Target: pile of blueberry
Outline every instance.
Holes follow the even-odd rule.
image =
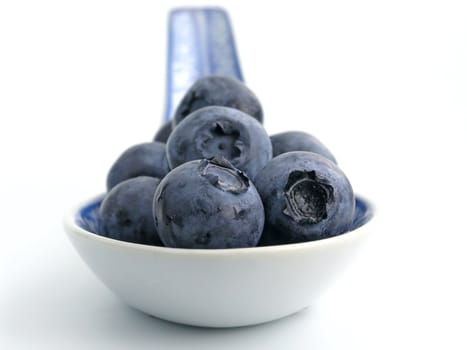
[[[241,82],[229,77],[211,76],[199,80],[189,89],[177,109],[173,119],[159,130],[153,141],[136,145],[126,150],[111,167],[107,179],[107,193],[99,209],[99,235],[130,242],[170,247],[211,249],[249,247],[303,242],[331,237],[348,231],[354,217],[355,199],[351,185],[328,149],[312,135],[302,132],[284,132],[270,137],[262,125],[263,116],[262,108],[256,96]]]

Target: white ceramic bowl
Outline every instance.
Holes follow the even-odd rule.
[[[65,218],[65,228],[71,241],[83,259],[105,285],[126,303],[139,310],[162,319],[190,325],[213,327],[229,327],[251,325],[274,320],[294,313],[310,305],[338,276],[347,265],[359,246],[371,230],[372,206],[365,200],[358,196],[353,231],[335,237],[312,242],[264,247],[212,250],[167,248],[129,243],[100,236],[94,233],[97,220],[97,210],[101,200],[101,196],[86,202],[71,211]]]

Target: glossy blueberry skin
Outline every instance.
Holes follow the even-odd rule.
[[[268,135],[263,126],[257,121],[239,110],[226,107],[212,106],[197,110],[184,119],[173,131],[167,142],[167,157],[171,170],[179,165],[192,160],[222,156],[232,163],[234,167],[246,172],[251,179],[272,157],[272,146]]]
[[[157,141],[159,142],[166,143],[168,138],[172,131],[172,122],[170,121],[166,122],[160,127],[160,128],[155,135],[153,141]]]
[[[300,131],[289,131],[276,134],[270,137],[273,149],[273,157],[275,157],[286,152],[299,151],[304,151],[317,153],[327,158],[337,164],[336,159],[326,146],[315,137],[308,133]]]
[[[265,228],[261,242],[262,245],[294,243],[316,240],[334,236],[345,232],[350,229],[354,215],[355,205],[355,197],[350,183],[345,175],[338,166],[321,155],[310,152],[296,151],[282,154],[272,159],[257,175],[254,181],[264,205],[266,218]]]
[[[259,195],[255,187],[245,174],[233,166],[223,158],[216,158],[209,160],[196,160],[188,162],[174,169],[162,180],[155,193],[153,207],[154,220],[161,239],[165,246],[181,248],[216,249],[248,247],[256,246],[260,238],[264,225],[264,209]]]
[[[187,92],[181,101],[173,117],[173,124],[174,126],[181,122],[186,116],[199,109],[208,106],[223,106],[238,109],[251,116],[262,123],[263,119],[263,113],[261,105],[258,99],[252,91],[243,83],[235,78],[223,76],[207,76],[196,81]]]
[[[146,143],[138,144],[131,147],[124,151],[114,163],[109,171],[107,178],[107,190],[109,191],[116,185],[125,180],[139,176],[148,176],[162,178],[169,172],[169,167],[166,154],[166,145],[160,142],[148,142]]]
[[[154,194],[160,180],[154,177],[140,176],[123,181],[114,187],[107,193],[99,208],[99,234],[103,236],[119,240],[136,243],[161,246],[162,244],[153,221],[152,208]]]

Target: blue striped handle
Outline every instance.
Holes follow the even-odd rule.
[[[197,79],[209,75],[219,75],[230,76],[243,81],[243,78],[236,50],[232,29],[228,15],[222,8],[180,8],[171,11],[169,18],[168,55],[167,71],[166,106],[165,120],[167,121],[171,119],[180,101],[188,89]]]

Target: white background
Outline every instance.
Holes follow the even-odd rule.
[[[265,325],[229,330],[211,330],[181,326],[150,318],[123,305],[89,271],[65,237],[61,219],[70,206],[104,190],[106,171],[118,155],[128,146],[151,139],[160,124],[164,107],[166,48],[166,16],[171,7],[187,4],[177,1],[0,1],[0,349],[407,349],[465,349],[466,301],[466,229],[467,69],[467,3],[463,1],[313,1],[249,2],[206,1],[189,4],[218,4],[227,8],[232,19],[246,82],[262,101],[267,131],[304,130],[314,134],[332,150],[356,191],[375,202],[377,210],[373,237],[348,271],[316,305],[291,317]]]

